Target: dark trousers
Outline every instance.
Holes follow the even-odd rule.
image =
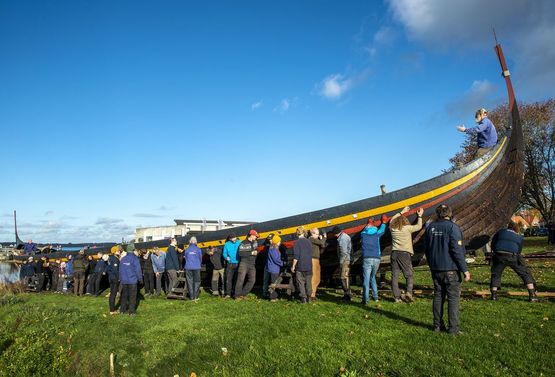
[[[299,296],[301,299],[305,299],[311,295],[312,291],[311,283],[312,279],[312,271],[296,271],[295,274],[299,291]]]
[[[523,258],[520,254],[494,253],[492,258],[491,275],[491,280],[490,287],[495,287],[499,288],[501,285],[501,279],[504,268],[509,267],[515,271],[519,277],[523,280],[524,284],[535,284],[535,281]]]
[[[443,308],[446,297],[448,304],[448,331],[454,333],[459,332],[459,312],[460,304],[461,282],[461,274],[457,271],[432,271],[432,277],[434,285],[433,310],[434,326],[436,328],[444,328],[443,315]]]
[[[237,276],[237,280],[235,288],[235,297],[240,297],[247,296],[250,292],[254,286],[256,277],[256,269],[254,264],[240,263],[238,269]],[[244,284],[246,277],[248,283]]]
[[[234,263],[228,263],[227,265],[225,275],[226,273],[226,281],[225,292],[226,296],[230,296],[234,295],[234,289],[236,282],[236,278],[238,266],[238,264]]]
[[[280,273],[272,273],[268,272],[269,278],[269,285],[273,284],[276,282],[280,275]],[[270,294],[269,298],[272,299],[276,299],[278,296],[277,290],[275,288]]]
[[[211,288],[213,294],[219,294],[220,292],[219,285],[220,287],[220,282],[221,280],[222,292],[224,289],[224,270],[223,268],[221,269],[215,269],[212,271]]]
[[[137,284],[122,284],[121,300],[120,311],[121,313],[125,313],[134,314],[136,310],[137,290]]]
[[[58,291],[58,285],[59,275],[58,277],[57,273],[53,273],[52,276],[52,281],[50,289],[52,291]]]
[[[41,273],[37,274],[37,276],[38,280],[36,289],[40,292],[41,291],[42,291],[45,285],[45,283],[46,277],[44,273]]]
[[[100,293],[100,286],[102,279],[103,276],[102,273],[95,273],[93,276],[94,280],[93,289],[93,295],[98,296]]]
[[[116,280],[110,280],[110,289],[109,304],[109,308],[110,312],[112,312],[116,311],[116,300],[117,294],[119,290],[119,282]]]
[[[89,294],[94,294],[94,286],[96,278],[96,273],[90,273],[87,277],[86,293]]]
[[[150,294],[150,295],[154,294],[154,273],[150,272],[145,272],[144,275],[144,282],[145,294]]]
[[[391,256],[392,280],[392,288],[393,294],[396,299],[399,299],[401,294],[398,283],[400,272],[402,272],[406,280],[407,289],[405,290],[412,295],[413,287],[413,273],[411,255],[410,253],[403,251],[392,251]]]
[[[85,279],[85,272],[78,271],[74,273],[74,294],[77,295],[83,295],[84,291]]]
[[[201,275],[200,270],[185,270],[186,279],[188,292],[190,299],[193,300],[198,299],[200,291],[201,279]]]

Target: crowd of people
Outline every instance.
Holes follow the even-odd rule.
[[[87,295],[98,296],[104,287],[109,287],[108,303],[110,314],[126,313],[132,315],[136,313],[138,291],[144,288],[145,297],[171,293],[178,284],[178,277],[182,270],[185,277],[187,294],[195,303],[199,300],[203,254],[207,254],[207,270],[211,272],[211,293],[224,298],[245,299],[256,284],[256,257],[263,249],[265,257],[262,295],[273,302],[279,298],[275,283],[283,273],[293,275],[299,300],[303,304],[316,299],[320,278],[320,257],[328,245],[326,236],[317,229],[306,230],[303,226],[297,228],[291,263],[287,260],[286,248],[279,235],[271,235],[261,242],[257,230],[250,230],[242,242],[235,234],[230,234],[223,248],[211,247],[204,251],[198,247],[196,237],[189,238],[187,247],[180,248],[174,238],[165,252],[157,248],[139,251],[130,243],[125,250],[117,245],[107,254],[98,253],[95,258],[81,250],[73,259],[70,254],[65,262],[60,259],[52,261],[45,256],[36,259],[31,255],[21,268],[21,279],[38,291],[47,290],[60,293],[72,293],[77,296]],[[459,305],[462,279],[468,281],[471,277],[465,258],[462,231],[452,219],[452,210],[446,205],[436,207],[437,220],[428,224],[425,229],[424,247],[434,286],[433,307],[434,330],[459,334]],[[412,258],[414,254],[412,234],[421,230],[423,209],[416,209],[414,222],[409,221],[410,208],[406,207],[390,219],[384,215],[378,220],[370,218],[360,233],[362,276],[362,304],[367,306],[370,300],[379,301],[376,277],[381,261],[380,238],[385,234],[388,224],[392,240],[391,265],[393,298],[396,303],[413,301],[413,271]],[[492,239],[491,298],[497,300],[497,292],[501,284],[501,274],[506,267],[512,268],[522,279],[529,291],[529,301],[537,301],[535,282],[521,255],[523,239],[514,223],[510,223],[507,229],[500,230]],[[351,301],[353,296],[351,288],[351,268],[355,260],[351,237],[336,225],[328,234],[336,240],[338,265],[344,302]],[[399,288],[399,279],[401,272],[406,280],[406,291],[402,294]],[[444,301],[448,302],[448,326],[443,321]],[[119,312],[116,303],[119,295],[120,299]]]

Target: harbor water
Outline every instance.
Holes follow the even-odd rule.
[[[19,272],[20,268],[18,264],[14,263],[6,262],[0,262],[0,285],[3,284],[11,283],[15,282],[19,280]]]

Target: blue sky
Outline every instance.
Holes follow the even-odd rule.
[[[174,218],[199,218],[261,221],[323,208],[377,195],[382,182],[392,191],[442,173],[464,138],[454,129],[459,123],[471,124],[475,108],[500,104],[506,97],[490,29],[495,26],[508,58],[518,98],[531,102],[552,95],[555,27],[555,6],[548,1],[525,2],[481,1],[392,0],[381,2],[354,1],[282,2],[256,1],[227,2],[65,1],[0,1],[0,138],[2,142],[0,202],[0,241],[13,239],[12,210],[18,210],[21,236],[43,242],[114,241],[130,235],[136,226],[171,224]]]

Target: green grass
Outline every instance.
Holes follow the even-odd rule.
[[[462,330],[466,333],[459,337],[434,333],[430,329],[432,322],[430,296],[419,297],[414,304],[393,304],[387,292],[379,303],[362,308],[358,297],[353,304],[342,304],[334,290],[326,289],[317,303],[306,305],[285,301],[273,303],[253,298],[239,302],[212,297],[203,292],[199,303],[158,298],[140,301],[137,316],[109,316],[107,298],[63,296],[49,293],[17,295],[0,301],[0,376],[60,375],[83,376],[109,376],[109,354],[116,354],[116,376],[188,376],[193,372],[201,376],[473,376],[481,375],[504,376],[555,376],[555,305],[555,300],[529,304],[524,297],[503,297],[497,302],[476,298],[463,298],[461,305]],[[536,261],[529,263],[541,289],[555,291],[555,262]],[[463,285],[465,290],[487,289],[489,285],[489,267],[472,266],[474,281]],[[504,286],[512,290],[525,290],[517,276],[510,270],[503,277]],[[415,274],[416,284],[423,288],[430,286],[430,272],[419,268]],[[228,348],[228,355],[223,354],[222,347]]]

